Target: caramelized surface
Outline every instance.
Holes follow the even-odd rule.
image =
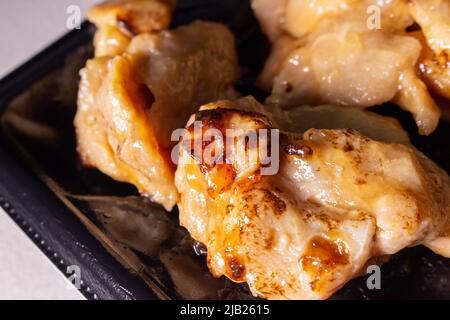
[[[348,281],[364,272],[364,267],[375,258],[393,254],[409,246],[424,244],[441,254],[449,256],[448,248],[440,244],[448,240],[450,183],[448,175],[430,160],[407,144],[398,144],[373,140],[351,129],[310,129],[305,132],[283,132],[295,118],[295,110],[285,112],[285,122],[267,108],[264,116],[253,111],[265,109],[251,98],[235,101],[223,101],[203,107],[191,120],[187,127],[196,119],[223,132],[224,128],[271,129],[276,122],[281,131],[279,149],[280,166],[276,175],[261,175],[262,159],[243,167],[237,157],[226,165],[206,166],[191,156],[190,150],[180,148],[181,160],[176,173],[176,184],[181,195],[179,204],[181,224],[187,228],[193,238],[205,244],[208,250],[208,266],[215,276],[224,275],[237,282],[246,281],[254,295],[271,299],[323,299],[331,295]],[[234,145],[228,146],[230,154],[239,154]],[[197,140],[200,136],[187,134],[184,139]],[[250,146],[247,153],[256,152]]]

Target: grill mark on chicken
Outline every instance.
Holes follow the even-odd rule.
[[[195,114],[195,121],[201,122],[201,136],[196,138],[195,125],[193,123],[187,127],[189,134],[189,152],[192,158],[199,163],[200,170],[206,177],[211,194],[219,194],[225,191],[233,184],[237,174],[234,165],[227,163],[206,163],[203,157],[199,157],[195,151],[195,139],[201,139],[201,153],[204,154],[205,148],[216,142],[216,137],[212,137],[207,141],[203,140],[203,136],[207,130],[212,129],[218,130],[222,134],[223,146],[222,155],[215,155],[223,162],[225,162],[225,157],[228,153],[227,149],[234,147],[227,144],[228,138],[227,133],[227,129],[232,129],[229,125],[236,115],[241,116],[252,121],[255,130],[262,129],[270,129],[270,122],[268,118],[258,113],[232,109],[220,109],[203,110]],[[249,152],[249,137],[245,138],[245,152]],[[269,137],[266,147],[268,149],[267,156],[271,156],[270,152],[271,142]],[[259,166],[255,176],[249,176],[248,179],[253,180],[256,176],[260,174],[260,168]],[[233,144],[236,144],[237,137],[233,137]]]
[[[344,152],[350,152],[354,150],[353,144],[352,146],[348,141],[344,146],[343,149]]]
[[[347,244],[341,240],[332,241],[320,236],[314,236],[308,243],[300,260],[301,265],[303,270],[311,276],[312,280],[310,284],[312,291],[320,291],[323,284],[320,279],[329,280],[324,276],[332,273],[339,265],[345,265],[349,263],[349,256]]]
[[[226,129],[232,129],[225,126],[230,122],[232,116],[236,115],[236,113],[242,116],[247,117],[253,121],[256,127],[263,128],[268,128],[269,120],[263,116],[254,112],[248,112],[232,109],[212,109],[210,110],[203,110],[195,114],[195,121],[201,122],[201,137],[195,137],[195,124],[193,123],[187,127],[191,139],[190,144],[190,153],[192,157],[202,165],[202,172],[206,173],[206,169],[212,169],[215,165],[215,163],[211,164],[206,163],[195,154],[195,138],[203,138],[203,136],[207,130],[212,129],[218,130],[222,135],[223,142],[225,146],[223,153],[226,154],[226,147],[225,143],[227,138]],[[208,146],[215,142],[216,137],[212,137],[209,141],[202,140],[202,147],[201,151],[203,153]],[[245,151],[248,151],[248,141],[246,138],[245,145]],[[236,141],[236,137],[234,137],[234,144]]]
[[[272,229],[271,228],[268,235],[265,239],[265,249],[268,250],[272,250],[272,249],[276,244],[275,239],[275,235],[276,231]]]
[[[280,198],[275,194],[269,190],[265,189],[260,190],[264,193],[263,202],[264,203],[271,206],[274,210],[275,215],[281,215],[286,209],[286,203]]]
[[[233,255],[228,255],[225,259],[229,274],[231,277],[231,279],[237,282],[241,282],[244,281],[245,273],[246,273],[246,269],[243,263],[241,263],[239,258]]]

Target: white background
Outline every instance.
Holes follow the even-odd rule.
[[[98,0],[0,0],[0,79],[2,77],[68,31],[66,27],[66,21],[68,16],[66,12],[68,5],[78,5],[83,13]],[[72,287],[65,278],[0,208],[0,299],[84,299],[77,290]]]

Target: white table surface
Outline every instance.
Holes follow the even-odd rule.
[[[98,0],[16,0],[12,1],[0,0],[0,78],[2,77],[68,31],[66,25],[68,16],[66,12],[68,5],[78,5],[83,13]],[[84,298],[36,247],[0,207],[0,299],[64,299],[79,300]]]

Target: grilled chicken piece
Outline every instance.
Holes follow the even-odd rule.
[[[235,101],[223,101],[204,106],[191,118],[180,147],[180,158],[176,176],[176,184],[181,196],[179,204],[181,224],[186,227],[194,239],[205,244],[208,250],[208,266],[216,277],[224,275],[236,282],[247,282],[254,295],[270,299],[326,299],[351,279],[365,272],[365,267],[379,257],[393,254],[406,247],[423,244],[443,255],[450,257],[449,235],[450,217],[450,180],[447,174],[421,153],[408,144],[387,143],[372,139],[352,129],[310,129],[305,132],[281,132],[279,141],[270,138],[261,140],[267,144],[247,145],[242,149],[236,144],[227,144],[223,150],[223,141],[218,135],[206,137],[209,128],[228,136],[230,128],[241,128],[245,134],[263,129],[271,130],[275,127],[285,130],[292,130],[296,115],[305,115],[305,112],[285,111],[285,121],[252,99],[248,98]],[[192,144],[201,141],[202,151],[221,150],[232,160],[224,163],[205,163],[204,158],[192,154]],[[263,151],[261,157],[251,158],[265,146],[271,149],[274,145],[279,155],[279,171],[274,175],[261,175],[269,153]],[[256,161],[243,166],[242,161],[245,156]],[[202,130],[195,130],[195,120],[202,124]],[[218,160],[222,158],[212,151]]]
[[[450,32],[447,13],[448,1],[440,1],[439,6],[429,4],[436,1],[410,1],[400,0],[380,2],[373,0],[288,0],[277,2],[262,0],[252,0],[253,8],[264,30],[273,43],[272,53],[267,62],[260,79],[261,86],[272,94],[266,102],[288,108],[304,104],[319,104],[328,103],[341,106],[351,106],[365,108],[391,101],[413,114],[421,134],[427,135],[433,132],[439,122],[440,112],[424,81],[439,93],[445,96],[448,79],[448,63],[444,51],[433,50],[433,57],[421,60],[421,56],[426,46],[405,30],[416,21],[421,26],[427,38],[429,45],[436,42],[445,44]],[[375,16],[371,17],[368,10],[372,4],[380,10],[380,29],[376,29]],[[422,66],[419,73],[416,65]]]
[[[172,31],[161,31],[150,33],[142,33],[130,39],[122,55],[100,55],[89,61],[81,72],[81,80],[79,88],[78,111],[75,120],[79,153],[84,164],[96,168],[117,180],[134,184],[142,194],[163,205],[167,210],[171,210],[177,201],[178,194],[174,184],[175,165],[171,162],[170,151],[175,142],[171,141],[172,130],[183,127],[191,114],[204,103],[218,99],[235,97],[233,86],[239,75],[239,71],[233,37],[230,31],[222,24],[203,22],[195,22],[187,26],[180,27]],[[134,4],[142,1],[130,1]]]

